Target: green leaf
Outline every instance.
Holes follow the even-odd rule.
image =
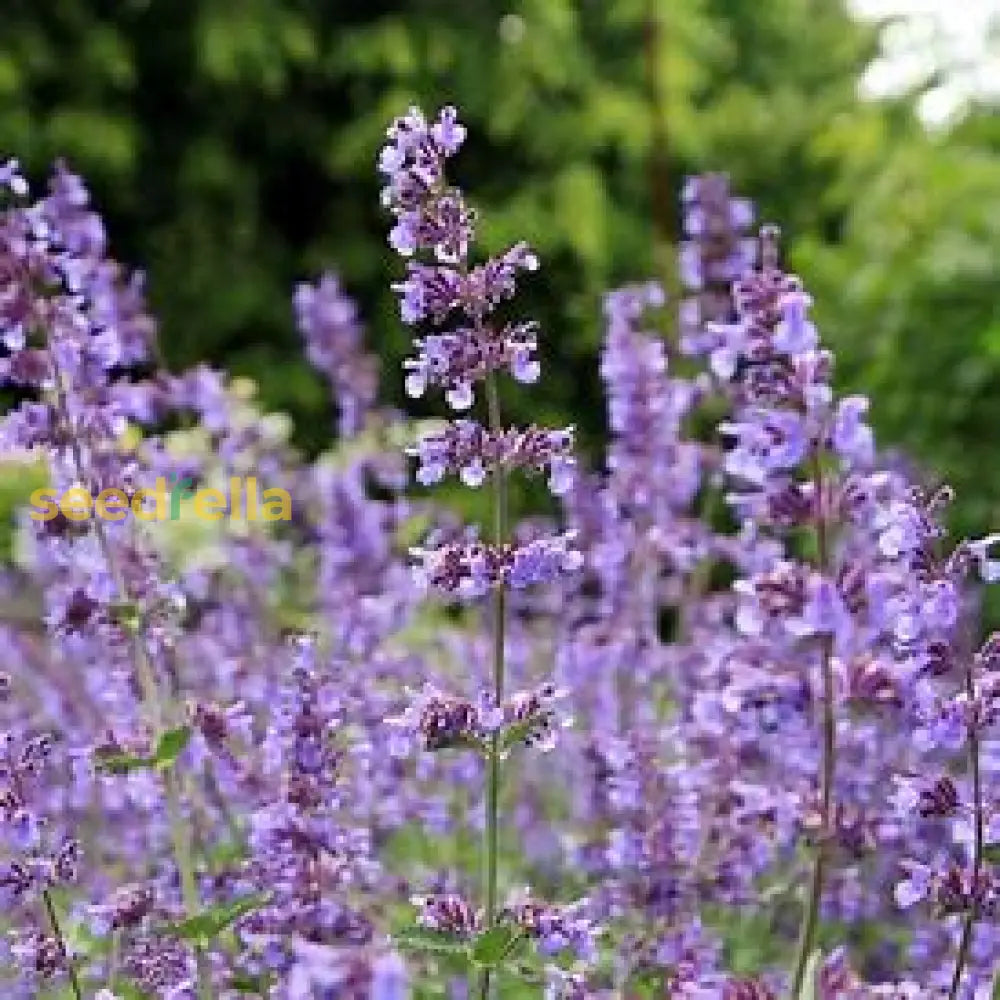
[[[506,752],[518,745],[528,744],[534,739],[543,734],[549,723],[546,718],[537,715],[512,724],[503,731],[500,742],[501,752]]]
[[[116,753],[112,751],[103,751],[99,749],[95,751],[94,760],[95,767],[100,771],[104,771],[116,775],[124,775],[136,770],[140,770],[152,766],[152,758],[126,753]]]
[[[468,945],[465,941],[440,931],[414,926],[396,932],[391,936],[394,942],[400,949],[415,953],[454,957],[468,957]]]
[[[239,994],[250,994],[257,997],[266,995],[269,987],[266,976],[253,976],[243,973],[235,973],[229,981],[229,988]]]
[[[991,864],[1000,864],[1000,842],[984,845],[982,854],[984,860]]]
[[[141,991],[140,989],[130,982],[119,979],[115,985],[115,993],[124,1000],[152,1000],[149,994]]]
[[[112,604],[111,611],[113,620],[132,634],[138,632],[141,622],[141,613],[137,602],[122,601]]]
[[[205,943],[209,942],[243,916],[256,910],[266,904],[270,897],[269,893],[255,893],[241,897],[228,903],[212,907],[181,922],[169,925],[168,930],[174,935],[184,939]]]
[[[190,726],[183,726],[166,731],[161,735],[151,756],[96,750],[95,755],[95,768],[117,775],[122,775],[141,769],[154,768],[165,770],[172,767],[189,742],[192,732]]]
[[[164,732],[158,740],[153,757],[151,759],[151,765],[161,769],[167,769],[173,766],[179,756],[189,743],[192,733],[191,726],[182,726]]]
[[[499,964],[510,955],[521,937],[519,929],[508,924],[500,924],[478,935],[472,949],[472,958],[479,965],[491,967]]]

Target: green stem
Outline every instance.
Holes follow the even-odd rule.
[[[836,760],[835,690],[832,663],[834,647],[833,635],[825,635],[822,643],[821,666],[823,689],[823,752],[820,777],[821,793],[821,818],[819,835],[814,857],[805,917],[798,945],[793,975],[792,998],[798,998],[802,991],[808,962],[814,947],[819,920],[819,913],[826,872],[826,855],[833,817],[833,800]],[[825,573],[829,567],[829,544],[824,493],[824,481],[819,451],[813,454],[813,478],[816,508],[817,563],[821,572]]]
[[[949,996],[949,1000],[956,1000],[971,947],[974,929],[979,909],[978,896],[984,849],[984,819],[978,726],[978,719],[974,713],[969,728],[969,754],[972,776],[975,819],[973,865],[970,907],[964,919]],[[965,683],[970,709],[974,709],[976,696],[973,674],[975,660],[970,660],[966,672]]]
[[[113,994],[117,985],[118,971],[121,958],[122,936],[122,931],[116,928],[112,933],[107,983],[107,989]]]
[[[42,898],[53,934],[58,941],[65,957],[68,976],[75,1000],[83,1000],[83,995],[74,960],[71,955],[49,890],[45,889],[42,893]]]
[[[494,927],[497,915],[499,838],[499,800],[501,780],[499,733],[493,734],[488,765],[485,842],[485,920],[487,928]],[[493,592],[493,695],[497,706],[503,701],[505,665],[506,586],[500,583]],[[499,463],[494,472],[493,531],[495,545],[506,544],[507,526],[507,493],[506,470]],[[492,374],[487,381],[487,398],[490,427],[494,432],[502,430],[499,396],[496,377]],[[491,977],[489,969],[484,969],[480,982],[480,1000],[489,1000],[491,992]]]

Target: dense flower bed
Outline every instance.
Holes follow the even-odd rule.
[[[7,459],[41,464],[52,491],[121,489],[129,499],[158,479],[208,488],[250,475],[292,497],[291,517],[276,521],[57,517],[21,518],[4,578],[0,877],[8,929],[4,997],[368,998],[441,997],[746,998],[989,997],[999,940],[996,722],[1000,716],[1000,639],[976,640],[976,579],[998,576],[989,538],[949,544],[941,524],[948,491],[923,489],[897,461],[882,461],[860,396],[839,397],[802,282],[783,268],[777,229],[752,234],[753,210],[718,174],[692,179],[684,188],[679,304],[650,282],[608,293],[600,371],[607,394],[608,454],[597,469],[575,456],[573,428],[508,427],[502,401],[512,391],[543,394],[544,332],[513,308],[521,283],[545,280],[527,243],[478,260],[475,212],[446,174],[466,135],[452,107],[429,120],[414,109],[393,123],[378,158],[391,245],[406,261],[389,279],[416,344],[404,376],[411,397],[440,393],[455,420],[415,422],[378,405],[378,362],[365,353],[360,315],[333,273],[294,291],[294,308],[309,360],[327,377],[339,411],[337,448],[309,464],[295,453],[281,418],[260,413],[245,383],[203,366],[177,375],[162,369],[140,279],[109,258],[106,233],[81,180],[61,166],[36,201],[13,160],[0,169],[0,374],[15,398],[0,427]],[[489,497],[487,525],[468,528],[423,489],[451,478]],[[548,485],[547,513],[521,517],[525,476]]]

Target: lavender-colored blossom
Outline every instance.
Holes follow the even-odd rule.
[[[302,283],[296,289],[293,302],[298,327],[305,338],[307,358],[330,382],[340,413],[339,429],[342,436],[355,435],[362,426],[366,412],[373,404],[378,388],[377,366],[374,358],[363,352],[362,331],[356,304],[344,293],[339,278],[329,271],[314,285]]]
[[[522,430],[514,428],[499,432],[490,431],[474,421],[458,420],[447,425],[442,431],[424,436],[412,452],[419,460],[417,479],[424,485],[431,485],[440,481],[445,475],[457,473],[465,485],[474,488],[482,485],[491,469],[501,465],[508,469],[522,468],[531,471],[548,471],[548,486],[556,496],[565,493],[572,485],[575,463],[573,452],[573,428],[555,431],[532,427]]]
[[[481,597],[500,584],[519,589],[554,581],[580,569],[582,556],[574,549],[572,533],[559,536],[544,537],[521,545],[497,546],[476,541],[447,544],[431,549],[413,549],[413,555],[417,561],[415,575],[419,584],[467,599]]]

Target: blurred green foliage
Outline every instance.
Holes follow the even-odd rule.
[[[291,411],[307,448],[323,445],[331,409],[323,384],[300,359],[288,300],[293,283],[334,265],[361,302],[382,367],[386,396],[400,401],[398,365],[408,342],[386,287],[398,267],[386,251],[373,162],[386,121],[410,103],[458,103],[472,130],[457,170],[482,212],[486,249],[527,237],[543,254],[545,267],[528,292],[526,308],[543,320],[551,368],[543,395],[522,394],[519,416],[544,421],[572,418],[593,445],[604,425],[594,357],[600,338],[600,295],[607,285],[665,269],[664,243],[676,237],[676,196],[685,173],[720,168],[787,232],[790,256],[814,290],[826,337],[839,353],[842,382],[871,390],[883,441],[897,443],[960,488],[962,529],[999,522],[1000,468],[990,461],[1000,402],[1000,122],[983,108],[947,135],[927,135],[915,119],[913,96],[875,104],[858,99],[858,78],[878,48],[875,29],[850,20],[840,0],[504,0],[410,0],[406,4],[353,0],[5,0],[0,33],[0,151],[18,154],[37,177],[59,155],[89,177],[121,258],[145,266],[168,360],[176,368],[204,358],[257,379],[267,406]]]

